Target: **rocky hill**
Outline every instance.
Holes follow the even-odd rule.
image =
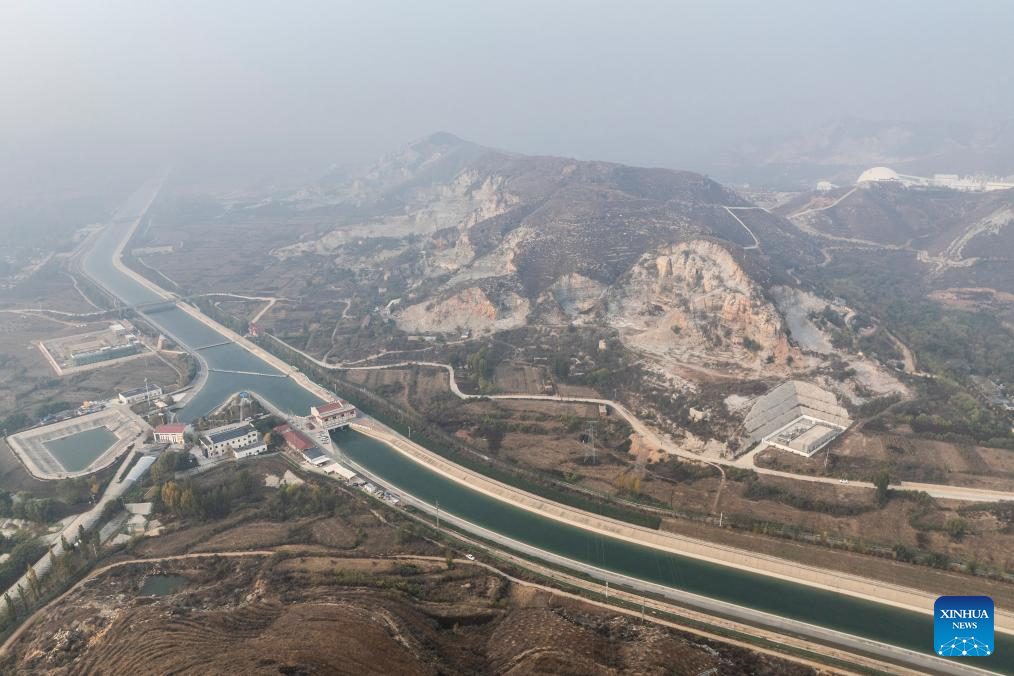
[[[660,357],[674,357],[681,361],[709,362],[722,361],[749,365],[769,356],[781,365],[791,353],[783,318],[765,297],[762,290],[746,273],[725,248],[711,241],[693,240],[689,242],[664,247],[643,257],[608,293],[603,317],[620,331],[620,336],[640,351]]]
[[[782,320],[764,291],[775,279],[784,282],[784,261],[816,260],[817,248],[783,218],[753,208],[741,197],[701,174],[553,157],[525,156],[484,148],[440,132],[383,159],[357,178],[314,185],[288,198],[290,205],[331,223],[325,232],[274,252],[280,259],[312,254],[363,265],[367,260],[354,261],[356,249],[371,243],[370,261],[377,262],[376,244],[411,269],[414,283],[392,310],[399,327],[411,332],[489,332],[535,323],[604,322],[615,327],[634,345],[650,352],[695,354],[710,361],[784,360],[789,349]]]
[[[928,271],[1009,264],[1014,255],[1014,191],[964,192],[947,189],[921,189],[886,183],[873,183],[854,190],[839,189],[836,193],[807,195],[785,205],[780,211],[830,239],[866,241],[888,247],[916,251]]]

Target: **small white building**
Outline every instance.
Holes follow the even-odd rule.
[[[253,446],[259,443],[263,446],[260,435],[250,422],[236,425],[225,426],[206,431],[200,436],[200,443],[207,457],[221,456],[228,452]]]
[[[356,418],[357,412],[355,407],[346,401],[339,399],[337,401],[310,408],[310,420],[319,427],[329,431],[346,427]]]
[[[167,443],[171,445],[182,446],[184,443],[184,437],[187,425],[182,423],[161,424],[154,428],[153,435],[154,441],[158,443]]]
[[[325,454],[320,449],[315,446],[312,446],[302,451],[303,458],[309,463],[315,466],[320,467],[331,462],[331,458]]]
[[[322,468],[325,473],[336,475],[350,484],[359,476],[354,472],[337,463],[333,463],[326,465]]]
[[[132,406],[133,405],[141,402],[150,401],[161,397],[163,393],[162,387],[156,385],[149,385],[131,389],[118,393],[118,399],[120,403]]]
[[[253,456],[258,455],[267,451],[267,445],[262,441],[258,441],[247,446],[233,448],[233,453],[237,459],[240,459]]]

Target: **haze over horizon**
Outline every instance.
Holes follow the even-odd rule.
[[[672,168],[699,169],[715,153],[749,140],[800,132],[837,118],[985,123],[1012,118],[1014,91],[1000,85],[1014,65],[1014,52],[1004,48],[1014,6],[999,1],[966,6],[941,3],[852,3],[840,6],[796,2],[667,4],[638,2],[619,8],[607,3],[517,3],[495,7],[445,0],[438,3],[293,3],[281,11],[271,3],[109,2],[100,5],[11,3],[0,13],[0,55],[9,66],[0,75],[8,104],[0,108],[0,196],[68,189],[173,164],[211,182],[314,175],[335,163],[359,163],[434,131],[444,130],[485,145],[534,154],[554,154]]]
[[[635,674],[1014,673],[1014,88],[1014,2],[815,2],[811,0],[517,0],[513,2],[280,0],[0,0],[0,491],[0,675],[220,673],[493,674]]]

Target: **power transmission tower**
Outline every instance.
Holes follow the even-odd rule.
[[[597,453],[595,437],[595,429],[596,425],[595,421],[588,420],[586,424],[585,439],[585,446],[584,463],[593,465],[597,464]]]
[[[147,416],[150,417],[152,412],[152,400],[149,387],[149,381],[147,375],[144,380],[145,386],[145,398],[147,406]]]

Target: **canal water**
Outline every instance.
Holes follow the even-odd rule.
[[[82,431],[71,435],[44,442],[45,446],[59,462],[67,472],[76,472],[84,469],[115,443],[117,438],[107,427],[95,427],[97,428]]]
[[[933,632],[932,617],[828,591],[813,588],[665,552],[582,530],[532,513],[473,490],[444,477],[413,461],[381,442],[355,432],[347,432],[336,438],[338,446],[349,458],[383,479],[392,487],[431,503],[439,502],[440,509],[508,537],[571,559],[633,577],[759,610],[922,652],[932,652]],[[1014,672],[1014,637],[997,634],[997,651],[983,667]]]
[[[674,555],[592,533],[532,514],[453,482],[410,460],[383,443],[353,432],[340,438],[341,448],[348,456],[398,489],[428,501],[439,501],[441,510],[544,550],[602,568],[782,616],[827,627],[922,652],[932,652],[933,630],[931,617],[730,568]],[[211,372],[203,389],[190,400],[179,416],[186,421],[208,413],[232,393],[242,390],[254,391],[282,410],[302,414],[320,400],[290,379]],[[104,231],[82,261],[87,273],[128,304],[159,301],[156,295],[112,266],[112,255],[139,211],[124,210],[125,215]],[[221,335],[177,308],[151,314],[151,319],[175,339],[191,349],[223,341]],[[235,344],[201,351],[210,368],[278,373],[274,368]],[[1014,637],[998,634],[995,655],[974,663],[987,669],[1014,673]]]
[[[203,387],[188,400],[177,416],[181,421],[188,422],[213,410],[232,394],[241,391],[250,391],[261,395],[281,410],[305,416],[311,406],[320,403],[320,399],[288,377],[267,377],[248,374],[253,372],[281,376],[278,370],[238,345],[226,344],[199,350],[210,371]],[[100,233],[91,249],[84,255],[82,262],[85,272],[128,305],[159,302],[163,299],[113,266],[113,256],[119,243],[126,235],[145,201],[134,196],[136,204],[120,211],[125,214]],[[169,336],[192,350],[219,343],[225,339],[222,335],[177,307],[145,314],[148,318]],[[249,373],[217,373],[215,370],[244,371]]]

